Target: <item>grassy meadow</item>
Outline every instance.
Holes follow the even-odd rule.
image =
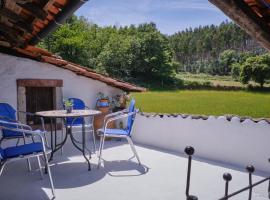
[[[175,91],[156,91],[141,93],[132,93],[132,96],[135,97],[137,106],[140,110],[144,112],[167,113],[181,113],[190,114],[213,115],[223,115],[230,114],[242,116],[247,116],[255,118],[270,118],[270,93],[264,92],[233,91],[225,91],[191,90],[179,90]]]
[[[215,76],[207,74],[200,73],[198,74],[184,73],[180,73],[176,75],[178,76],[176,77],[184,81],[195,81],[199,83],[209,82],[214,86],[225,86],[241,88],[245,88],[247,87],[240,82],[235,80],[230,76]],[[254,82],[250,82],[250,85],[255,86],[260,86]],[[268,80],[267,83],[266,82],[265,87],[269,87],[270,85]]]

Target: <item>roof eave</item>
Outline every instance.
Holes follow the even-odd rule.
[[[29,45],[36,45],[39,41],[45,37],[51,32],[52,32],[56,29],[63,23],[65,22],[65,20],[72,16],[73,13],[78,9],[86,2],[89,0],[73,0],[69,2],[55,18],[53,21],[52,21],[34,37],[30,40]]]
[[[221,10],[229,17],[234,21],[252,37],[257,40],[258,43],[267,49],[270,50],[270,28],[257,16],[250,10],[251,8],[242,0],[209,0],[209,1]]]

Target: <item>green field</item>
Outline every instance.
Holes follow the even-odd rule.
[[[270,118],[270,93],[253,92],[239,91],[218,91],[196,90],[180,90],[176,91],[170,91],[166,92],[162,91],[139,93],[133,93],[132,95],[136,100],[137,106],[140,110],[144,112],[167,113],[181,113],[190,114],[213,115],[223,115],[230,114],[242,116],[249,116],[255,118]]]
[[[224,76],[212,75],[201,73],[198,74],[184,73],[183,72],[178,74],[177,75],[176,77],[184,81],[195,81],[201,83],[205,82],[209,82],[214,86],[226,86],[242,88],[246,88],[247,87],[238,81],[236,81],[230,76]],[[249,84],[253,86],[259,86],[259,84],[255,84],[257,83],[251,81]],[[268,87],[270,86],[269,81],[269,79],[265,85],[263,86]]]

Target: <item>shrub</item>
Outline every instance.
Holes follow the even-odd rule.
[[[264,55],[251,57],[249,58],[242,64],[240,74],[240,81],[245,84],[246,84],[251,80],[255,81],[255,82],[260,84],[260,85],[262,88],[266,80],[270,78],[270,57],[269,53]]]

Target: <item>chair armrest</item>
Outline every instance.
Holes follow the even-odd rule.
[[[39,116],[34,113],[23,111],[18,110],[17,112],[22,113],[29,116],[33,116],[37,118],[40,118],[43,131],[45,131],[45,127],[44,118],[41,116]]]
[[[20,111],[18,110],[17,112],[26,114],[27,115],[32,116],[36,116],[36,114],[34,113],[32,113],[24,111]]]
[[[32,131],[32,129],[29,125],[23,124],[18,121],[9,122],[7,121],[0,120],[0,124],[0,128],[5,129],[11,129],[10,127],[2,126],[1,125],[2,124],[14,126],[19,127],[21,127],[21,129],[25,130],[29,130]]]
[[[109,117],[110,118],[114,116],[123,114],[128,112],[128,109],[123,109],[123,110],[116,112],[108,114],[104,117],[103,125],[104,124],[105,124]]]
[[[32,137],[37,136],[43,141],[43,137],[45,136],[46,131],[33,131],[31,127],[27,125],[20,123],[8,122],[0,120],[0,129],[9,130],[22,133],[24,136],[29,135],[34,136]],[[17,127],[8,127],[4,125],[8,125],[15,126]]]
[[[113,117],[107,120],[103,129],[106,130],[109,123],[113,121],[115,121],[119,119],[122,119],[127,118],[132,115],[134,115],[138,112],[137,111],[136,109],[134,112],[125,113],[117,116],[115,117]]]

